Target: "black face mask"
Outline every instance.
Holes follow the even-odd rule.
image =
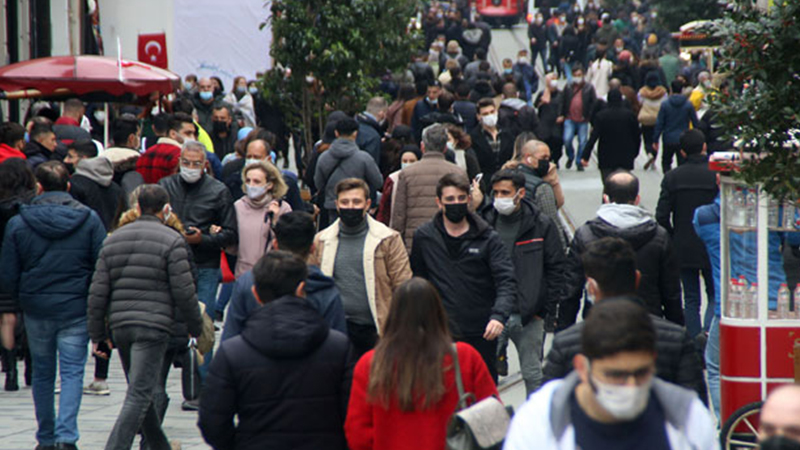
[[[538,159],[538,165],[534,170],[537,176],[541,178],[545,177],[549,171],[550,163],[548,160],[544,160],[540,159],[539,161]]]
[[[457,203],[455,204],[446,204],[444,207],[444,214],[447,219],[452,223],[459,223],[465,218],[468,213],[468,203]]]
[[[787,438],[783,436],[774,436],[760,442],[760,450],[800,450],[800,442]]]
[[[218,121],[213,121],[213,131],[215,134],[226,133],[229,131],[229,127],[227,123],[226,122]]]
[[[364,213],[364,209],[358,208],[340,208],[338,212],[339,217],[344,224],[345,225],[352,228],[361,225],[365,219]]]

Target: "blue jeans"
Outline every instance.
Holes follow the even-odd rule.
[[[575,122],[569,119],[564,122],[563,134],[564,146],[569,160],[575,160],[575,153],[573,147],[573,140],[577,131],[578,139],[579,139],[578,158],[580,158],[586,145],[588,138],[588,132],[589,122]]]
[[[211,268],[199,268],[198,273],[197,290],[198,300],[206,305],[206,313],[212,317],[216,309],[216,302],[217,290],[221,276],[220,268],[209,269]],[[203,364],[199,368],[201,378],[204,380],[213,355],[213,348],[205,357]]]
[[[568,84],[572,82],[572,63],[568,62],[564,62],[563,65],[563,70],[565,74],[566,78]]]
[[[216,301],[216,305],[215,309],[217,313],[223,313],[229,302],[233,291],[234,282],[222,284],[219,295]]]
[[[44,320],[25,314],[25,326],[34,369],[32,377],[32,389],[38,426],[37,441],[43,446],[50,446],[58,443],[75,444],[79,437],[77,420],[83,393],[83,381],[89,341],[86,316],[68,320]],[[61,377],[61,392],[59,402],[58,418],[55,411],[55,384],[57,366]]]
[[[683,287],[685,324],[689,335],[693,338],[697,336],[701,331],[707,332],[709,329],[714,316],[714,288],[711,269],[681,269],[680,274],[681,280]],[[702,323],[700,319],[701,297],[699,278],[702,274],[705,283],[708,302]]]
[[[715,315],[709,329],[708,339],[706,345],[705,356],[707,372],[708,387],[713,408],[717,418],[720,419],[720,371],[719,348],[719,324],[720,318]]]

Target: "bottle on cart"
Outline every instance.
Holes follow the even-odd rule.
[[[791,293],[786,283],[782,283],[778,291],[777,308],[775,318],[780,319],[786,319],[790,318],[789,304],[790,302]]]
[[[733,192],[732,210],[731,221],[733,226],[742,227],[747,225],[746,200],[746,195],[744,189],[740,188],[735,188]]]
[[[737,318],[739,315],[740,306],[741,302],[741,292],[739,288],[739,281],[735,278],[731,278],[728,290],[727,317],[732,318]]]
[[[768,220],[768,227],[771,229],[777,229],[782,227],[782,223],[780,221],[780,213],[781,207],[779,203],[771,199],[769,203]]]
[[[790,203],[786,202],[783,207],[783,225],[782,227],[788,230],[793,230],[794,228],[795,207]]]
[[[746,189],[745,192],[746,224],[745,226],[750,227],[756,227],[757,223],[757,198],[755,189]]]
[[[753,283],[748,290],[746,288],[746,293],[744,297],[743,306],[741,309],[743,319],[744,318],[753,319],[757,318],[758,304],[758,283]],[[746,280],[744,286],[748,286]]]

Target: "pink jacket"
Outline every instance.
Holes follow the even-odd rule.
[[[251,269],[255,264],[272,246],[273,235],[270,220],[266,217],[268,210],[267,206],[259,208],[254,206],[246,195],[234,203],[237,218],[239,243],[238,250],[238,259],[236,264],[235,273],[236,278]],[[279,213],[274,219],[285,213],[292,211],[291,207],[286,201],[281,201]]]

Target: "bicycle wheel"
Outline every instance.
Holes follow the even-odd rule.
[[[758,421],[760,412],[763,402],[755,402],[746,405],[740,408],[733,413],[724,424],[720,432],[721,449],[726,450],[754,449],[758,447]]]

